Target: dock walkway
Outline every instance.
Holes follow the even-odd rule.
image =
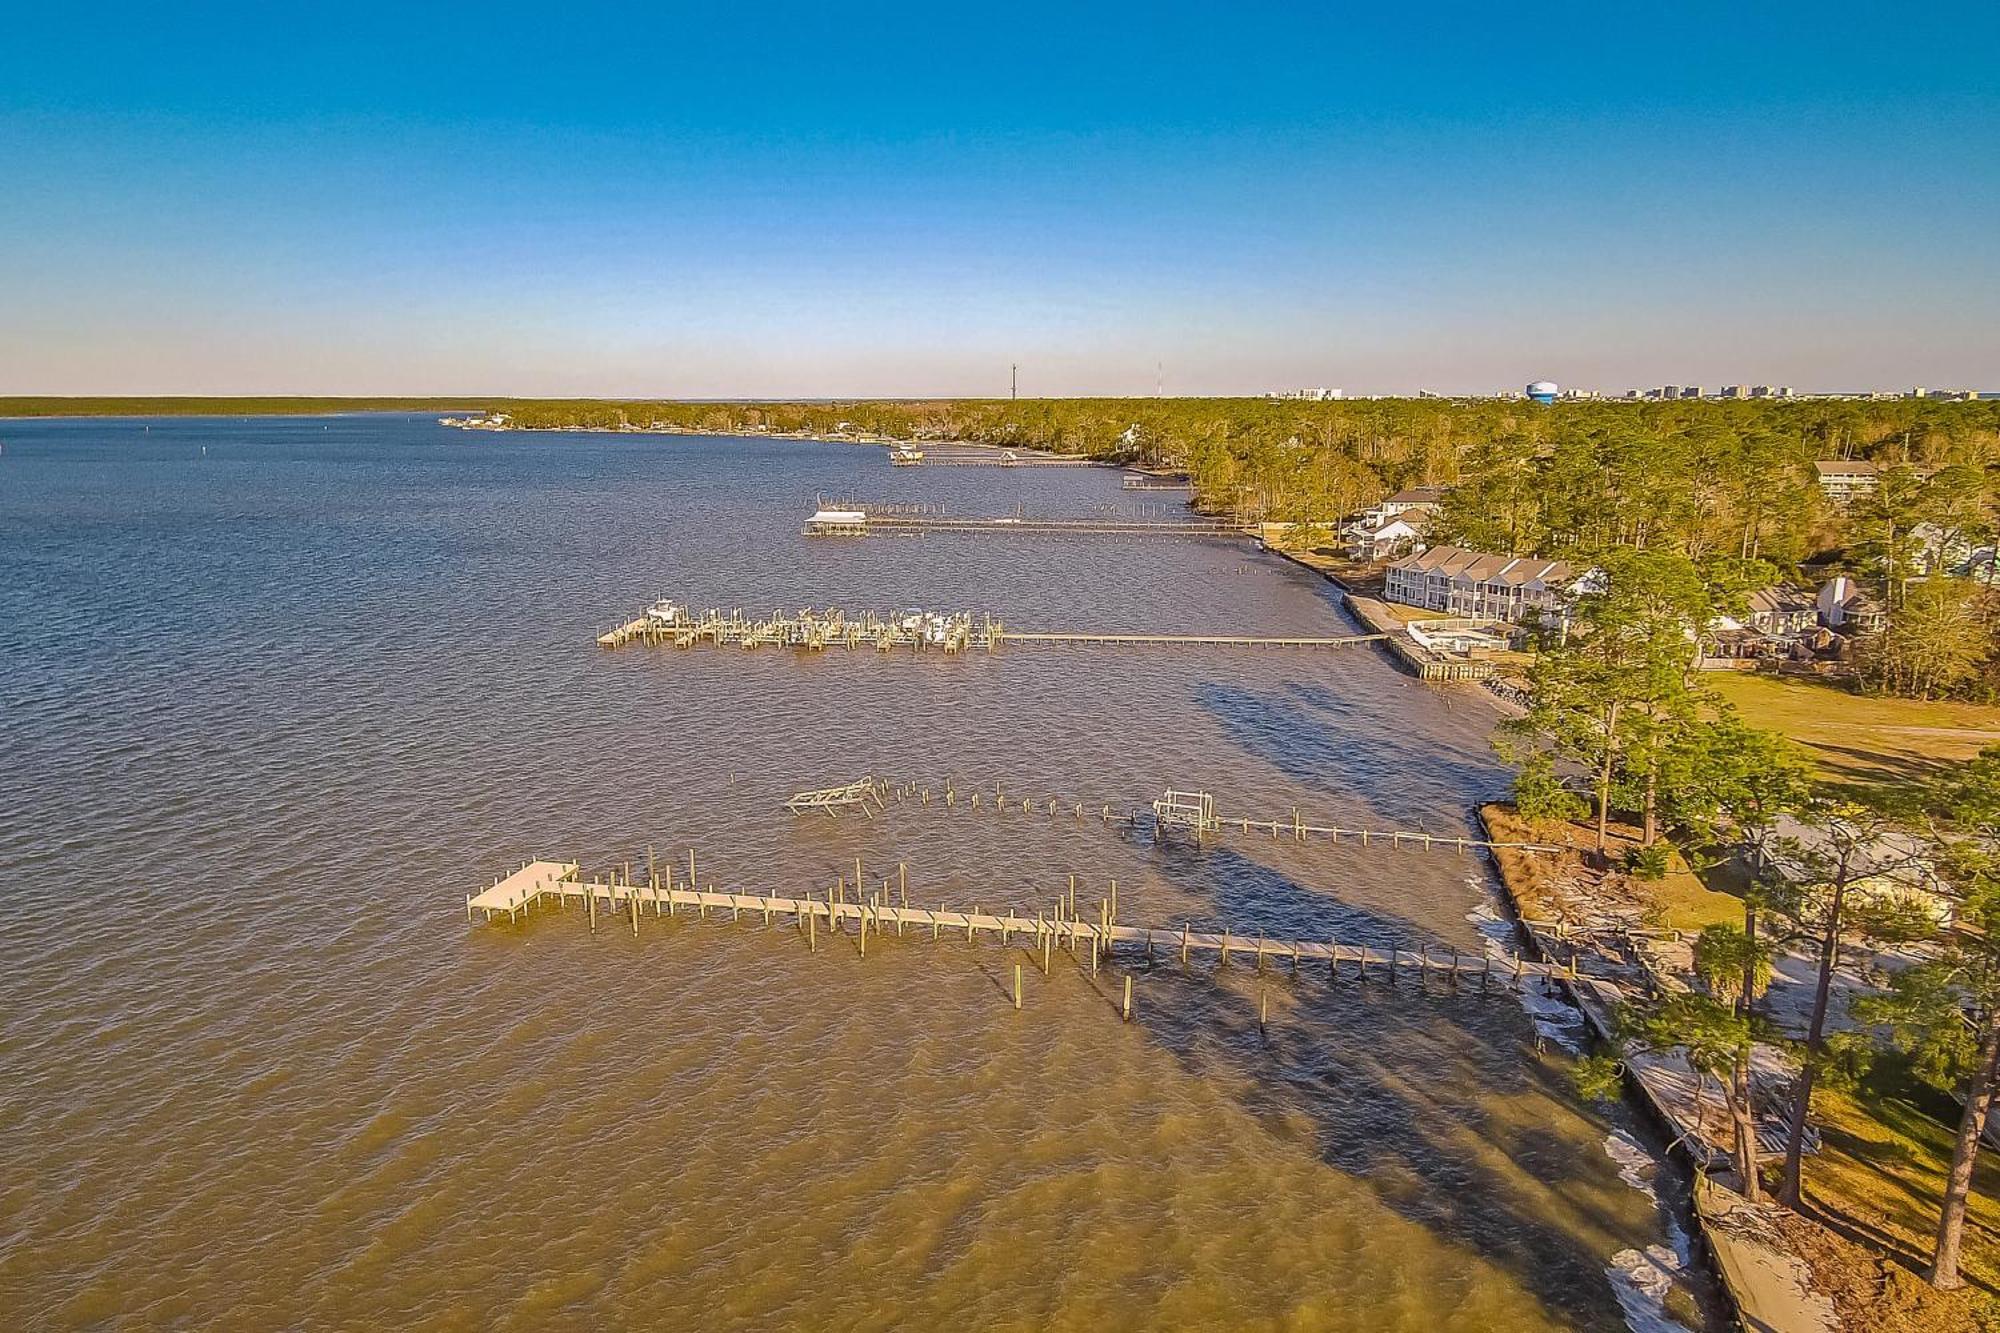
[[[1240,537],[1252,534],[1244,525],[1228,520],[1046,519],[1016,517],[976,518],[929,517],[869,512],[865,522],[858,526],[859,535],[878,533],[973,533],[1031,535],[1107,535],[1193,537]]]
[[[1324,964],[1335,977],[1343,963],[1353,964],[1355,977],[1375,975],[1392,979],[1399,973],[1520,986],[1526,980],[1568,976],[1563,967],[1514,957],[1497,966],[1491,956],[1342,944],[1334,940],[1273,939],[1234,932],[1117,924],[1109,902],[1100,903],[1099,920],[1092,922],[1062,908],[1030,915],[1016,908],[1001,912],[889,904],[887,891],[856,901],[842,883],[820,896],[803,897],[696,889],[653,873],[643,882],[579,878],[574,863],[534,861],[479,895],[466,896],[468,920],[483,910],[489,921],[502,914],[515,921],[551,897],[560,907],[577,898],[589,911],[594,926],[598,909],[625,912],[636,935],[649,905],[655,918],[670,918],[689,908],[700,918],[725,911],[737,923],[747,914],[766,925],[786,922],[815,940],[820,929],[845,933],[851,926],[865,953],[867,935],[925,933],[936,942],[947,932],[970,941],[997,936],[1002,946],[1015,942],[1047,954],[1055,947],[1090,956],[1093,967],[1120,945],[1141,946],[1149,958],[1163,951],[1188,962],[1194,954],[1213,955],[1224,965],[1233,957],[1253,959],[1260,968],[1269,961]]]
[[[996,634],[996,642],[1032,642],[1108,646],[1158,645],[1164,646],[1277,647],[1305,648],[1346,646],[1377,641],[1388,636],[1380,634],[1325,636],[1255,636],[1021,631],[1007,629]]]
[[[954,654],[974,649],[991,650],[1010,642],[1110,647],[1142,646],[1312,648],[1343,647],[1379,641],[1387,636],[1377,633],[1318,636],[1279,636],[1011,630],[990,615],[905,613],[901,615],[836,610],[779,612],[753,620],[739,611],[695,611],[678,607],[667,620],[650,614],[631,619],[597,635],[596,642],[601,648],[614,649],[636,643],[690,647],[705,645],[750,647],[775,646],[817,651],[830,647],[931,650]]]

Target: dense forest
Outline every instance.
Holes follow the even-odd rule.
[[[862,433],[918,440],[967,440],[1185,468],[1196,481],[1203,508],[1274,520],[1323,521],[1353,512],[1403,487],[1422,484],[1458,485],[1463,509],[1493,517],[1483,534],[1494,546],[1537,547],[1682,539],[1718,550],[1747,544],[1782,560],[1809,554],[1812,520],[1831,520],[1813,482],[1813,460],[1854,458],[1908,463],[1926,471],[1955,464],[1984,485],[2000,460],[2000,400],[1956,403],[1923,400],[1528,404],[1522,401],[1397,399],[1315,402],[1250,399],[1076,399],[1070,400],[744,404],[529,402],[491,405],[525,428],[688,429],[722,432]]]

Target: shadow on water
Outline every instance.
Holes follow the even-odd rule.
[[[1581,1327],[1624,1328],[1623,1315],[1604,1273],[1604,1254],[1634,1232],[1633,1221],[1601,1202],[1607,1164],[1598,1154],[1579,1155],[1575,1134],[1557,1131],[1543,1102],[1559,1105],[1605,1135],[1612,1124],[1577,1102],[1560,1067],[1539,1057],[1525,1040],[1526,1025],[1504,994],[1480,994],[1478,982],[1373,975],[1363,983],[1349,964],[1331,981],[1323,962],[1295,974],[1289,962],[1196,964],[1187,970],[1165,949],[1153,965],[1127,960],[1149,979],[1145,1031],[1195,1077],[1232,1089],[1246,1111],[1281,1136],[1310,1132],[1318,1159],[1367,1187],[1385,1206],[1505,1270],[1557,1317]],[[1424,937],[1405,920],[1338,902],[1233,852],[1177,853],[1176,874],[1206,897],[1215,916],[1285,935],[1412,947]],[[1260,990],[1271,1000],[1268,1023],[1259,1023]]]
[[[1434,822],[1437,810],[1466,808],[1465,794],[1505,792],[1509,774],[1490,751],[1402,729],[1393,746],[1371,743],[1370,732],[1379,725],[1366,705],[1318,684],[1292,683],[1265,691],[1213,680],[1195,687],[1194,700],[1240,748],[1307,788],[1364,802],[1383,816],[1415,829],[1427,813]]]

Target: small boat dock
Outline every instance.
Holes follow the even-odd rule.
[[[695,646],[786,647],[816,652],[830,647],[931,650],[953,655],[974,649],[993,650],[1007,642],[1109,647],[1333,648],[1380,641],[1386,635],[1278,636],[1119,633],[1009,629],[989,614],[932,611],[919,608],[886,613],[810,609],[752,618],[739,609],[695,611],[674,599],[661,598],[640,616],[598,634],[596,643],[607,650],[637,644],[686,648]]]

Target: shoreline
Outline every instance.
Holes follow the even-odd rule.
[[[1765,1243],[1728,1220],[1736,1213],[1757,1211],[1721,1178],[1734,1179],[1733,1163],[1707,1144],[1706,1161],[1699,1160],[1688,1140],[1707,1136],[1684,1125],[1672,1110],[1657,1059],[1642,1066],[1626,1061],[1622,1077],[1626,1100],[1668,1138],[1666,1154],[1678,1157],[1695,1172],[1686,1206],[1708,1268],[1728,1302],[1739,1326],[1781,1333],[1810,1333],[1837,1328],[1830,1300],[1811,1288],[1803,1259]],[[1572,964],[1594,949],[1560,937],[1550,938],[1527,913],[1516,858],[1491,853],[1500,886],[1500,895],[1517,938],[1542,962],[1556,963],[1566,947]],[[1615,1029],[1609,994],[1617,988],[1608,981],[1577,975],[1573,965],[1570,977],[1557,977],[1557,985],[1599,1043],[1611,1040]],[[1491,840],[1507,831],[1494,828],[1495,802],[1478,808],[1479,823]]]

